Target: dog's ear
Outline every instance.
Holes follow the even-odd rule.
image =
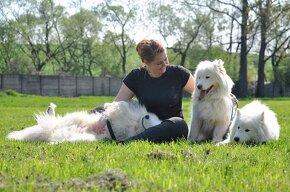
[[[223,60],[219,59],[217,61],[220,66],[223,66],[224,64]]]
[[[266,140],[267,137],[265,136],[268,135],[268,134],[265,128],[264,121],[264,115],[265,117],[264,110],[259,116],[258,118],[260,119],[260,128],[257,130],[260,132],[261,136],[261,142],[266,142],[267,138]]]
[[[232,80],[227,74],[226,70],[224,66],[224,62],[220,59],[219,60],[215,60],[215,70],[220,74],[223,83],[224,93],[225,93],[231,92],[232,86],[233,88],[234,82]]]
[[[240,109],[237,109],[237,118],[240,118],[241,116],[241,114]]]
[[[264,119],[264,111],[263,111],[260,116],[260,119],[263,123]]]
[[[264,111],[259,115],[260,125],[260,126],[263,131],[265,126],[264,125],[264,118],[265,114],[264,116]]]
[[[215,67],[216,71],[222,74],[226,74],[226,71],[224,67],[224,62],[220,59],[216,60],[215,60],[214,64],[215,62]]]

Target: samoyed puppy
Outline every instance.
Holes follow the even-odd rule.
[[[238,109],[236,118],[230,128],[230,136],[225,140],[217,144],[220,145],[231,143],[263,143],[269,140],[278,140],[280,132],[280,127],[275,113],[271,110],[264,104],[257,100],[256,100],[244,106],[242,109]]]
[[[135,135],[141,132],[146,128],[157,125],[161,122],[156,115],[147,111],[145,107],[141,105],[136,101],[127,102],[123,101],[118,101],[120,102],[105,103],[103,113],[95,112],[97,113],[90,113],[86,111],[81,111],[69,113],[62,116],[60,115],[55,115],[55,109],[56,105],[52,103],[49,106],[46,112],[36,114],[35,117],[37,124],[33,126],[9,133],[6,138],[10,140],[36,141],[40,141],[56,143],[67,141],[69,142],[82,141],[94,141],[107,138],[112,139],[107,126],[104,134],[97,134],[95,130],[100,118],[106,118],[110,123],[114,134],[117,140],[122,140]]]
[[[216,60],[212,61],[203,61],[198,64],[194,75],[196,86],[192,98],[192,113],[190,129],[188,139],[193,142],[198,142],[203,141],[210,140],[214,142],[218,142],[222,141],[228,129],[232,117],[236,102],[235,98],[231,95],[231,91],[234,84],[231,78],[228,76],[224,67],[224,62],[221,60]]]

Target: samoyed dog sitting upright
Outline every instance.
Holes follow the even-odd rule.
[[[280,127],[277,120],[276,115],[273,111],[269,109],[266,105],[261,103],[261,102],[257,100],[245,105],[242,109],[238,109],[236,117],[230,129],[230,136],[225,140],[217,144],[220,145],[231,143],[263,143],[269,140],[278,140],[280,131]]]
[[[46,112],[35,115],[37,124],[31,127],[27,127],[22,130],[9,133],[6,138],[10,140],[36,141],[57,142],[57,143],[66,141],[70,142],[81,141],[93,141],[107,138],[112,140],[112,138],[107,126],[104,134],[97,134],[95,129],[101,117],[106,118],[110,123],[113,133],[117,140],[122,140],[135,135],[147,128],[158,124],[161,122],[156,115],[147,111],[145,107],[134,101],[128,102],[121,101],[117,102],[107,103],[104,106],[104,113],[90,113],[86,111],[81,111],[68,113],[63,116],[55,115],[55,104],[51,103]]]
[[[227,131],[230,124],[231,118],[233,115],[233,110],[235,106],[235,102],[231,95],[231,91],[234,84],[231,78],[227,74],[222,60],[216,60],[212,61],[203,61],[199,63],[194,74],[196,86],[192,98],[192,115],[189,135],[188,138],[190,141],[197,142],[211,140],[214,142],[218,142],[222,141]]]

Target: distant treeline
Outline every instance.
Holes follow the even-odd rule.
[[[167,48],[169,59],[172,64],[181,65],[193,71],[198,63],[203,60],[224,59],[227,71],[234,80],[238,82],[238,94],[242,96],[249,96],[248,85],[255,84],[256,96],[265,97],[265,83],[270,81],[280,85],[290,84],[290,6],[289,1],[260,0],[246,1],[189,1],[185,0],[177,1],[159,1],[149,0],[141,5],[141,1],[113,0],[96,3],[87,8],[83,8],[85,1],[74,1],[70,6],[76,11],[68,15],[68,7],[61,6],[57,0],[2,0],[0,4],[0,74],[7,74],[70,75],[75,76],[103,76],[122,77],[135,67],[140,66],[141,62],[134,50],[137,42],[136,36],[143,34],[158,36]]]

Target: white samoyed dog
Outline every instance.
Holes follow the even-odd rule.
[[[81,111],[69,113],[62,116],[60,115],[55,115],[55,104],[51,103],[46,112],[36,114],[35,117],[37,124],[31,127],[25,128],[19,131],[14,131],[8,134],[6,138],[10,140],[36,141],[40,141],[56,143],[67,141],[69,142],[82,141],[93,141],[107,138],[112,139],[107,126],[104,134],[97,134],[95,129],[101,117],[106,118],[110,123],[114,134],[117,140],[122,140],[135,135],[147,128],[158,124],[161,122],[156,115],[147,111],[145,107],[141,105],[136,101],[127,102],[123,101],[118,101],[120,102],[105,103],[104,108],[105,109],[103,113],[95,112],[97,113],[90,113],[86,111]]]
[[[233,110],[235,107],[235,101],[231,95],[231,91],[234,84],[231,78],[227,74],[222,60],[216,60],[212,61],[203,61],[199,63],[196,69],[194,76],[196,85],[192,98],[192,115],[189,135],[188,136],[189,141],[197,142],[211,140],[214,142],[219,142],[223,140],[228,130],[233,114]]]
[[[233,123],[230,128],[230,136],[225,140],[217,144],[220,145],[231,143],[263,143],[269,140],[278,140],[280,132],[280,127],[275,113],[271,110],[264,104],[257,100],[245,105],[242,109],[238,109],[237,114]]]

